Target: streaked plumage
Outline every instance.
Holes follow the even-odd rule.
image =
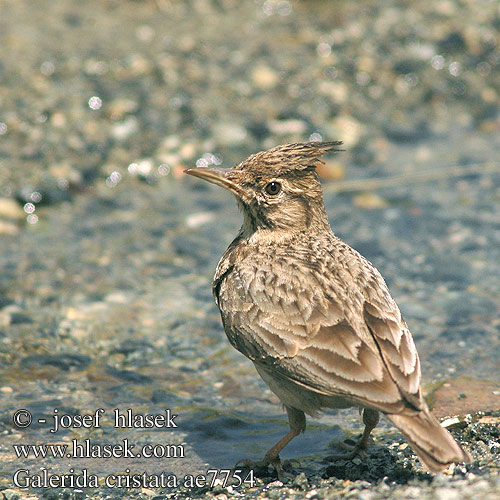
[[[242,229],[219,261],[213,284],[214,297],[220,309],[225,331],[231,344],[253,362],[259,374],[287,408],[291,431],[265,455],[265,463],[277,462],[280,451],[290,440],[305,429],[305,414],[314,415],[323,409],[356,406],[366,409],[364,445],[377,420],[377,411],[381,411],[400,429],[429,470],[438,471],[451,462],[469,461],[470,457],[430,413],[421,395],[419,359],[411,334],[381,275],[372,264],[332,233],[324,207],[321,188],[315,169],[322,155],[341,143],[313,142],[286,145],[253,155],[233,169],[205,168],[191,169],[186,172],[224,187],[235,194],[244,217]],[[277,185],[281,188],[277,195],[269,194]]]

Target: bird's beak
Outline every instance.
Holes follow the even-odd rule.
[[[184,171],[185,173],[205,180],[209,182],[220,186],[230,191],[240,197],[244,195],[243,191],[236,183],[228,178],[236,171],[233,169],[228,169],[217,167],[198,167],[196,168],[191,168]]]

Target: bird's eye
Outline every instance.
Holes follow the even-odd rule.
[[[281,190],[281,184],[275,181],[268,183],[265,188],[266,193],[272,196],[276,196]]]

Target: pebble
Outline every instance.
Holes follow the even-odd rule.
[[[121,122],[114,124],[111,129],[111,134],[113,138],[119,141],[125,140],[133,134],[138,131],[139,127],[139,123],[135,117],[128,117]]]
[[[13,223],[0,220],[0,235],[14,235],[18,233],[20,229],[19,226]]]
[[[138,104],[135,100],[129,99],[115,99],[108,104],[107,109],[107,113],[112,120],[121,120],[127,115],[136,112],[139,108]]]
[[[266,65],[257,65],[252,72],[252,80],[255,85],[259,88],[263,90],[269,90],[275,87],[279,81],[279,74],[275,70],[270,67]]]
[[[70,163],[66,161],[56,163],[49,165],[49,173],[55,178],[59,181],[58,186],[63,187],[65,186],[59,182],[63,180],[67,182],[67,186],[82,186],[83,180],[82,173],[73,167]]]
[[[91,362],[91,357],[75,353],[74,354],[66,353],[61,354],[47,355],[38,355],[28,356],[22,359],[23,366],[29,367],[36,366],[46,366],[57,367],[63,371],[84,370]]]
[[[437,500],[460,500],[461,496],[459,492],[456,489],[452,488],[447,488],[444,487],[436,489],[435,494]]]
[[[0,218],[10,219],[17,220],[24,219],[26,215],[22,208],[14,199],[10,198],[0,198]]]
[[[351,149],[358,144],[363,133],[363,125],[353,117],[348,115],[340,115],[332,120],[329,125],[332,129],[332,137],[341,138],[345,147]]]
[[[184,160],[190,160],[195,157],[196,153],[196,145],[193,143],[186,143],[182,144],[179,150],[180,157]]]
[[[214,140],[219,144],[226,147],[240,145],[244,143],[247,138],[247,133],[246,129],[242,126],[238,124],[234,123],[218,123],[213,125],[213,130]]]
[[[388,202],[383,198],[379,195],[373,192],[366,192],[354,196],[353,200],[353,204],[357,207],[370,210],[381,209],[388,207]]]
[[[176,150],[180,147],[181,143],[180,137],[176,135],[172,135],[165,137],[161,142],[160,147],[162,150],[169,151]]]
[[[10,488],[2,491],[0,491],[0,494],[2,494],[4,499],[7,500],[20,500],[23,495],[20,491],[15,490]]]
[[[330,181],[343,179],[345,176],[345,169],[344,165],[339,162],[330,160],[326,160],[323,164],[319,164],[316,170],[321,178],[325,179]]]
[[[215,219],[215,214],[212,212],[197,212],[190,215],[186,217],[185,222],[186,226],[192,229],[208,223]]]
[[[339,81],[340,82],[324,81],[319,82],[319,91],[324,94],[328,96],[332,99],[334,103],[338,105],[346,103],[348,98],[349,90],[346,83]]]
[[[131,302],[132,298],[129,294],[119,291],[115,291],[117,292],[112,292],[106,295],[104,299],[106,302],[116,304],[127,304]]]
[[[307,129],[306,123],[300,120],[294,119],[290,119],[288,120],[272,120],[268,123],[268,127],[271,132],[279,136],[290,135],[299,135],[304,134]]]

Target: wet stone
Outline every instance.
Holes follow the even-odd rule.
[[[0,198],[0,218],[12,219],[17,220],[25,218],[25,213],[20,205],[14,200],[10,198]]]
[[[135,371],[122,369],[118,369],[114,367],[107,367],[107,373],[113,377],[124,381],[128,383],[138,384],[142,384],[152,382],[151,377],[142,374]]]
[[[145,339],[128,339],[121,343],[118,347],[111,350],[112,353],[119,353],[127,355],[132,354],[138,354],[143,355],[148,353],[153,349],[153,345]]]
[[[26,324],[33,323],[33,320],[30,315],[27,314],[22,312],[12,312],[10,315],[10,322],[12,325],[21,324]]]
[[[466,42],[461,32],[452,32],[447,36],[443,39],[438,42],[438,47],[440,52],[450,53],[463,52],[466,48]]]
[[[387,138],[396,143],[411,143],[420,142],[430,138],[431,134],[426,123],[417,123],[413,122],[404,124],[400,123],[389,123],[385,128],[385,134]]]
[[[52,366],[58,368],[63,371],[84,370],[91,362],[91,357],[79,354],[61,354],[57,355],[39,355],[24,357],[20,362],[22,366]]]
[[[152,393],[151,399],[152,403],[157,404],[163,404],[165,403],[172,404],[173,402],[174,397],[172,393],[163,389],[155,389]]]

